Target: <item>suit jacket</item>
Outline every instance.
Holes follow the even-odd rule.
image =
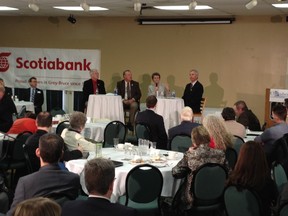
[[[6,95],[11,97],[13,94],[12,92],[12,88],[8,87],[5,86],[5,93]]]
[[[93,84],[92,79],[88,79],[90,80],[86,80],[83,85],[83,104],[84,106],[87,101],[88,101],[89,97],[90,94],[94,94],[93,89]],[[99,79],[98,78],[97,83],[98,93],[101,94],[106,94],[105,86],[104,81],[103,81]]]
[[[139,83],[135,81],[131,80],[130,84],[131,90],[131,98],[132,98],[136,99],[134,100],[139,103],[141,96],[142,96],[141,91],[139,87]],[[125,94],[125,81],[123,80],[118,82],[117,81],[117,85],[118,95],[122,95],[121,96],[124,100]]]
[[[198,81],[193,85],[192,90],[191,89],[191,83],[188,83],[185,88],[182,98],[184,101],[185,106],[189,106],[193,111],[195,113],[200,113],[200,106],[203,93],[204,92],[202,84]]]
[[[237,118],[237,122],[241,124],[245,127],[247,127],[250,129],[248,130],[257,131],[261,131],[261,128],[259,120],[255,114],[250,110],[245,110],[245,111],[241,113],[239,117]]]
[[[88,200],[83,200],[67,201],[62,208],[62,216],[78,216],[80,215],[87,216],[136,216],[136,210],[122,205],[117,203],[112,203],[105,199],[101,198],[89,197]]]
[[[169,146],[171,150],[171,142],[173,138],[177,135],[186,135],[191,136],[191,132],[193,128],[198,126],[201,124],[191,122],[189,121],[182,121],[180,125],[174,127],[169,129],[168,131],[169,141]]]
[[[34,102],[35,114],[37,114],[42,111],[42,106],[44,102],[44,95],[42,90],[38,88],[37,87],[35,93],[34,98]],[[29,88],[25,90],[23,97],[21,100],[28,101],[30,101],[30,96],[31,88]]]
[[[13,113],[17,114],[17,111],[15,105],[10,96],[9,96],[5,94],[1,100],[0,101],[0,131],[5,132],[7,132],[11,127],[13,123]]]
[[[65,196],[70,199],[75,199],[78,195],[78,191],[80,188],[80,177],[76,174],[67,171],[61,170],[58,164],[52,164],[41,167],[39,171],[26,176],[20,178],[17,185],[13,201],[11,208],[7,214],[8,216],[11,215],[15,207],[18,203],[22,201],[30,198],[43,196],[44,197],[53,197],[53,195],[58,194],[62,196]]]
[[[164,123],[163,117],[157,114],[152,110],[148,109],[144,110],[146,111],[139,112],[136,118],[135,122],[138,123],[143,123],[149,126],[151,135],[151,141],[156,142],[157,142],[157,146],[156,144],[157,149],[167,149],[167,136],[165,128]]]

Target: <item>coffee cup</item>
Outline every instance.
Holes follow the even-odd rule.
[[[170,151],[168,154],[168,159],[171,159],[172,160],[176,158],[178,154],[177,152]]]
[[[124,148],[124,144],[118,144],[117,147],[118,149],[123,150]]]

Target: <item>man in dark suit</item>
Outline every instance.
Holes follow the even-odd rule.
[[[193,113],[199,113],[201,112],[200,108],[202,96],[204,91],[203,88],[202,84],[198,81],[198,71],[194,69],[192,69],[189,73],[189,77],[191,82],[186,85],[183,96],[182,97],[184,101],[185,106],[189,106],[193,111]]]
[[[151,136],[152,141],[157,143],[156,146],[157,149],[167,149],[167,134],[165,129],[163,117],[155,113],[154,110],[156,106],[157,102],[157,98],[153,95],[147,97],[146,102],[147,109],[146,110],[139,113],[138,114],[136,118],[136,124],[141,123],[146,125],[150,128]]]
[[[200,124],[192,122],[193,120],[193,112],[191,108],[187,106],[188,107],[184,107],[181,112],[181,124],[172,128],[171,127],[168,131],[169,141],[169,147],[167,148],[171,149],[171,142],[173,138],[177,135],[186,135],[191,137],[191,133],[193,128],[199,126]]]
[[[123,102],[124,111],[129,109],[129,122],[127,125],[129,130],[133,130],[135,115],[135,114],[139,108],[139,106],[141,95],[141,91],[139,87],[139,83],[133,80],[132,79],[132,72],[129,70],[125,70],[123,73],[123,80],[117,83],[117,87],[118,95],[121,95]]]
[[[5,88],[5,94],[10,97],[13,95],[12,90],[12,88],[5,86],[5,83],[3,79],[1,77],[0,80],[0,84],[2,84]]]
[[[96,215],[107,216],[136,216],[136,210],[122,205],[117,203],[111,203],[109,200],[113,191],[113,187],[115,175],[115,169],[114,165],[111,160],[102,158],[96,158],[87,162],[84,169],[85,177],[85,184],[89,194],[88,200],[83,200],[67,201],[64,205],[62,209],[62,216],[77,216],[81,215],[86,216],[92,216]]]
[[[42,111],[42,106],[44,102],[44,95],[42,90],[38,88],[37,87],[37,79],[34,77],[30,77],[28,81],[29,81],[30,88],[26,89],[24,93],[23,98],[21,98],[21,100],[28,101],[30,101],[34,103],[35,113],[36,115]]]
[[[89,73],[90,73],[90,75],[91,79],[85,81],[83,85],[83,108],[82,112],[87,106],[87,105],[90,93],[91,94],[106,94],[105,86],[104,81],[100,80],[99,77],[99,73],[97,69],[91,69]]]
[[[12,215],[14,209],[17,204],[22,201],[34,197],[39,197],[39,196],[55,198],[64,197],[64,196],[70,199],[75,199],[78,195],[78,191],[80,188],[80,179],[78,175],[64,170],[61,170],[58,163],[63,153],[64,143],[63,139],[59,136],[55,134],[49,134],[49,133],[42,136],[39,141],[39,147],[36,151],[37,156],[40,157],[41,167],[39,171],[29,175],[23,177],[19,179],[16,189],[12,205],[7,215]]]

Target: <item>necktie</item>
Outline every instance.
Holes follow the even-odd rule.
[[[128,99],[131,99],[131,89],[130,82],[128,82],[127,85],[127,95]]]
[[[192,91],[193,85],[191,82],[190,91]]]
[[[31,102],[35,103],[34,102],[35,96],[35,88],[32,89]]]

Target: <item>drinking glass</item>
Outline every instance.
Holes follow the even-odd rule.
[[[119,142],[119,138],[113,138],[113,140],[114,148],[117,149]]]

